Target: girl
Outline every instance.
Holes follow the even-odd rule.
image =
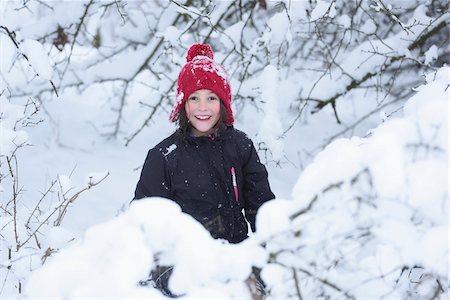
[[[194,44],[188,51],[186,64],[182,69],[178,77],[177,88],[177,102],[170,115],[170,121],[178,123],[178,130],[149,151],[142,170],[141,176],[136,188],[134,199],[155,196],[171,199],[179,204],[184,212],[189,214],[205,226],[214,238],[220,238],[237,244],[247,238],[248,228],[246,220],[250,223],[251,229],[255,231],[255,218],[258,208],[265,202],[274,198],[268,182],[266,169],[260,160],[251,140],[242,132],[233,127],[234,118],[231,107],[231,92],[227,74],[223,66],[213,60],[213,53],[210,45]]]

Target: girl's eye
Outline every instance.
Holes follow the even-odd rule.
[[[208,100],[213,101],[218,100],[218,98],[213,96],[212,96],[208,98],[210,99]]]
[[[189,100],[194,101],[198,100],[198,98],[194,96],[193,96],[189,98]]]

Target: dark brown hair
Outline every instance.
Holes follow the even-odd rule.
[[[178,127],[177,132],[182,135],[185,136],[189,134],[190,134],[191,125],[187,116],[185,108],[186,102],[181,108],[179,112],[179,117],[177,123]],[[226,129],[225,119],[226,120],[227,118],[227,112],[225,106],[221,100],[220,102],[220,115],[219,119],[213,128],[216,135],[221,133],[219,132]]]

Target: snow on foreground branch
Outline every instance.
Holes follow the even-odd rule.
[[[31,274],[25,293],[30,297],[49,296],[68,299],[84,296],[124,296],[164,298],[157,290],[137,284],[157,265],[174,265],[174,271],[168,285],[175,294],[183,294],[189,297],[220,297],[224,299],[251,298],[245,283],[253,265],[262,268],[261,275],[267,286],[267,299],[316,299],[321,298],[344,299],[409,299],[413,297],[424,299],[445,299],[448,295],[448,188],[448,95],[450,68],[446,67],[427,76],[427,84],[417,88],[418,93],[404,105],[404,117],[387,121],[372,131],[369,137],[336,140],[320,153],[299,178],[293,192],[294,200],[274,200],[261,207],[257,220],[258,232],[241,244],[231,245],[212,239],[199,223],[181,212],[177,205],[167,200],[151,199],[133,203],[128,211],[109,222],[89,228],[82,240],[51,258],[43,267]]]
[[[94,174],[90,175],[86,183],[86,187],[74,185],[68,176],[62,175],[48,183],[44,191],[36,191],[30,188],[30,180],[24,174],[27,167],[24,161],[27,149],[33,146],[33,139],[29,136],[28,131],[31,127],[38,127],[43,121],[40,111],[42,105],[36,100],[30,97],[24,105],[11,102],[3,91],[0,95],[0,236],[0,298],[9,298],[22,292],[22,284],[26,279],[31,271],[42,265],[48,257],[68,244],[74,237],[72,233],[60,226],[67,212],[81,194],[99,184],[107,177],[109,173]],[[34,165],[29,167],[36,170]]]
[[[189,215],[182,213],[180,207],[170,200],[158,198],[150,198],[131,203],[129,211],[106,223],[91,227],[80,242],[62,252],[40,269],[33,273],[29,281],[26,291],[29,296],[52,297],[71,299],[85,296],[94,297],[98,296],[107,297],[163,297],[157,290],[140,286],[138,282],[147,278],[151,269],[157,265],[175,265],[169,286],[175,294],[187,294],[194,297],[250,297],[244,281],[250,273],[252,265],[261,265],[265,260],[264,251],[255,244],[252,239],[237,245],[227,244],[211,238],[207,231]]]
[[[294,202],[273,202],[262,208],[257,225],[262,232],[270,232],[268,226],[278,223],[283,219],[284,231],[273,230],[266,238],[266,249],[270,256],[269,264],[264,267],[262,274],[274,298],[316,299],[320,298],[345,299],[412,299],[446,299],[448,295],[448,218],[449,202],[448,179],[448,136],[450,68],[446,67],[427,76],[427,84],[418,88],[418,93],[404,105],[404,117],[387,121],[371,132],[369,138],[338,139],[316,156],[314,162],[306,168],[294,186]],[[266,279],[268,273],[279,274],[273,282]],[[266,218],[271,215],[272,223]]]

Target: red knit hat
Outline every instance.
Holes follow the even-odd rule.
[[[214,56],[210,45],[204,44],[194,44],[189,49],[186,57],[187,63],[181,70],[178,77],[176,103],[171,112],[169,118],[172,123],[179,119],[179,112],[181,108],[192,93],[198,90],[205,89],[210,90],[218,96],[225,106],[227,113],[227,117],[225,121],[226,125],[233,125],[234,119],[231,104],[231,91],[227,73],[223,66],[213,60]]]

